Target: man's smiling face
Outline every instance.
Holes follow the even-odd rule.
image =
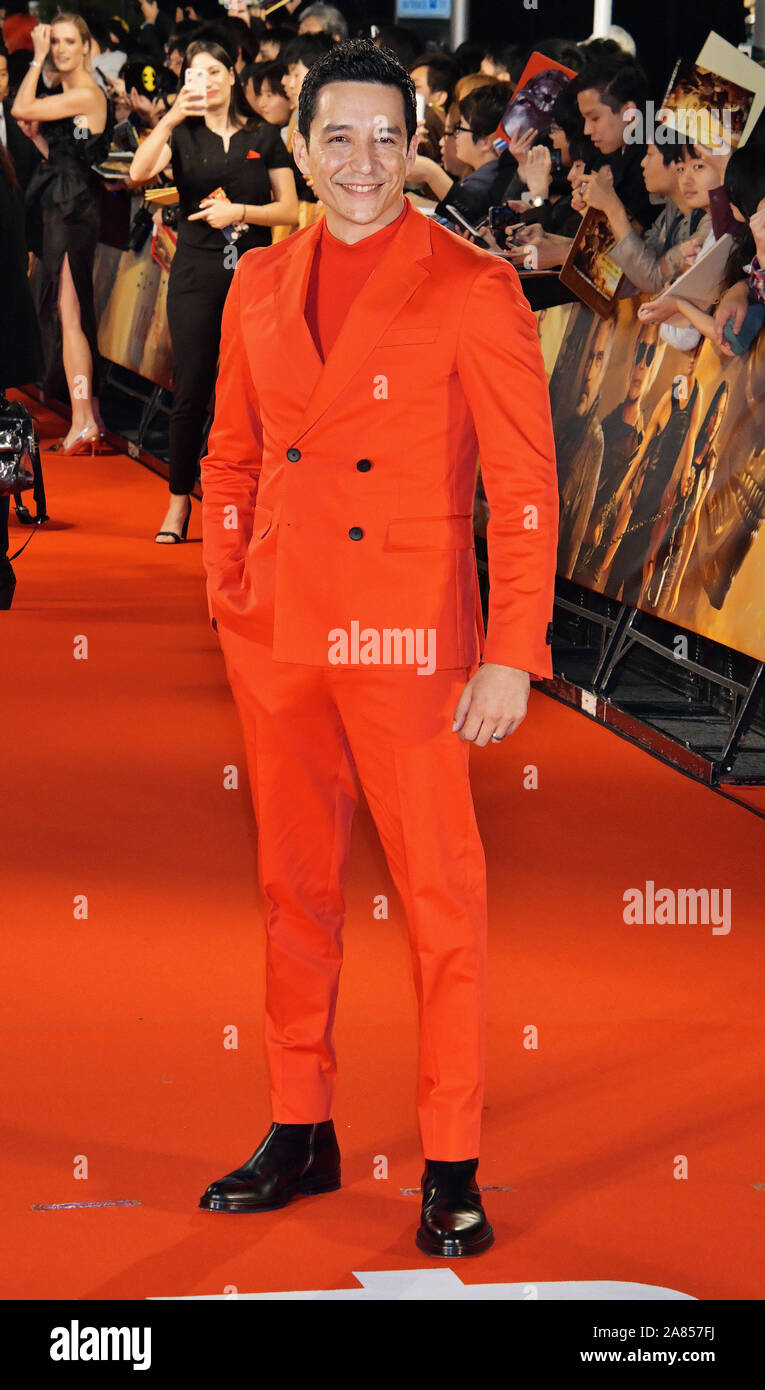
[[[299,131],[293,136],[293,153],[303,176],[311,178],[316,196],[324,204],[329,232],[351,244],[393,222],[402,210],[403,184],[412,171],[416,152],[416,135],[407,143],[403,94],[398,87],[369,82],[339,81],[327,83],[319,89],[308,147]]]

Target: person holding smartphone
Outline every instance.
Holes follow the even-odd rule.
[[[194,484],[207,413],[215,382],[223,306],[239,255],[246,250],[271,245],[271,226],[297,219],[297,199],[290,159],[278,130],[254,114],[246,103],[231,55],[218,44],[206,39],[191,43],[183,61],[175,103],[142,143],[131,164],[130,180],[145,183],[171,165],[180,200],[177,246],[169,277],[167,312],[174,358],[174,387],[170,426],[170,503],[155,541],[164,545],[186,540]]]
[[[451,226],[469,224],[475,229],[487,216],[497,175],[498,153],[492,141],[507,104],[510,89],[505,83],[489,83],[469,93],[459,102],[460,124],[455,127],[455,151],[457,159],[469,166],[470,172],[455,183],[437,205],[435,215]],[[463,222],[458,224],[454,214],[455,207],[462,215]]]

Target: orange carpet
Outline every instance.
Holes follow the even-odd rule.
[[[754,786],[725,784],[721,786],[722,794],[737,798],[761,816],[765,817],[765,786],[761,785]]]
[[[490,1022],[486,1101],[479,1179],[497,1243],[476,1260],[435,1261],[414,1247],[422,1163],[415,1113],[415,1004],[405,927],[368,811],[362,801],[354,828],[337,1038],[340,1072],[335,1121],[343,1156],[343,1189],[272,1213],[237,1217],[196,1210],[204,1186],[248,1157],[270,1126],[261,1032],[264,973],[263,915],[256,880],[256,842],[239,729],[215,635],[208,626],[201,569],[199,502],[194,502],[189,545],[161,548],[152,543],[166,506],[165,483],[127,457],[45,458],[49,522],[18,559],[14,608],[3,615],[4,841],[3,1298],[112,1299],[359,1287],[353,1271],[452,1269],[464,1283],[613,1280],[659,1285],[705,1299],[759,1299],[765,1291],[765,1208],[762,821],[537,691],[522,729],[504,744],[471,752],[475,800],[490,867]],[[623,894],[650,881],[658,888],[731,889],[731,930],[723,935],[708,925],[624,924]],[[390,893],[389,920],[373,918],[373,898]],[[223,789],[223,768],[240,766],[239,790]],[[528,764],[538,768],[538,788],[523,787]],[[223,1046],[230,1027],[238,1029],[238,1049]],[[12,523],[12,551],[28,534]],[[42,413],[44,436],[63,432]]]

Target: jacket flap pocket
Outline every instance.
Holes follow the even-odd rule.
[[[261,538],[265,536],[271,527],[273,519],[273,513],[271,509],[257,502],[253,510],[252,525],[252,536],[255,538]]]
[[[384,549],[420,550],[425,549],[455,549],[472,547],[474,543],[473,515],[453,515],[455,516],[412,518],[395,518],[389,521]]]
[[[429,324],[394,327],[389,329],[381,335],[377,345],[381,347],[423,344],[434,342],[439,334],[439,324]]]

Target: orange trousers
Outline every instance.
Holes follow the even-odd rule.
[[[485,1068],[487,935],[486,863],[474,811],[468,768],[470,744],[451,731],[454,709],[471,669],[438,670],[420,676],[415,666],[315,666],[273,661],[270,648],[221,627],[218,635],[243,732],[258,835],[258,877],[267,906],[265,1041],[270,1075],[272,1118],[276,1123],[315,1123],[331,1118],[337,1068],[333,1034],[343,947],[344,884],[352,820],[361,783],[406,914],[418,1008],[419,1038],[417,1109],[424,1158],[454,1161],[478,1157]]]

